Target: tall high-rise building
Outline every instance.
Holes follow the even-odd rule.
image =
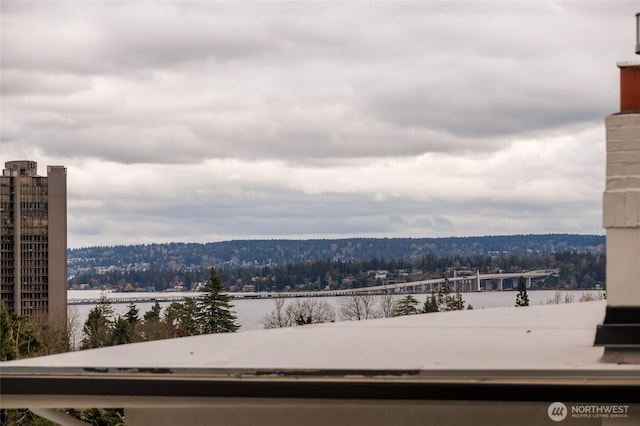
[[[67,284],[66,280],[67,262],[67,229],[66,168],[62,166],[47,166],[47,177],[37,175],[37,162],[23,160],[6,162],[0,181],[0,297],[11,312],[30,316],[31,320],[38,323],[43,323],[51,320],[66,321],[67,300],[66,296]]]

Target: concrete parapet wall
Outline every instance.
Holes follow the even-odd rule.
[[[640,227],[640,190],[623,190],[619,191],[606,191],[604,195],[603,222],[605,228],[635,228]]]
[[[607,150],[607,166],[606,187],[603,199],[603,222],[607,232],[607,300],[609,306],[640,306],[640,295],[637,282],[640,271],[640,113],[625,113],[606,116]]]
[[[619,113],[610,115],[605,118],[605,123],[607,127],[607,133],[617,127],[636,126],[640,126],[640,112],[636,113]]]
[[[623,228],[612,228],[607,230],[607,303],[611,306],[640,306],[640,293],[638,283],[638,278],[640,275],[640,253],[638,249],[640,246],[640,228],[625,229]]]
[[[603,223],[605,228],[640,228],[640,113],[629,113],[627,114],[617,114],[606,117],[607,139],[607,168],[606,187],[603,203]]]

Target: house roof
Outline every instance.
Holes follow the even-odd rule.
[[[603,348],[593,346],[596,325],[603,320],[606,304],[602,301],[579,303],[436,313],[377,320],[323,324],[270,330],[199,336],[118,346],[0,363],[2,398],[10,404],[21,398],[30,398],[37,404],[37,399],[50,396],[74,398],[76,405],[84,398],[100,396],[118,397],[121,404],[133,403],[129,397],[152,398],[156,396],[206,397],[293,397],[301,392],[311,398],[349,397],[360,398],[421,398],[519,400],[550,400],[555,393],[567,401],[569,391],[583,401],[609,399],[616,402],[628,401],[630,387],[640,386],[640,365],[605,363],[601,361]]]

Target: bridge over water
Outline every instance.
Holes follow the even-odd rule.
[[[501,291],[505,289],[504,282],[511,280],[511,288],[517,288],[517,282],[522,276],[525,280],[527,289],[531,287],[532,280],[548,277],[559,272],[556,268],[518,273],[479,274],[460,276],[390,284],[360,288],[333,290],[297,292],[254,292],[228,293],[233,299],[253,299],[282,297],[286,298],[303,297],[317,297],[340,296],[359,294],[416,293],[426,293],[439,290],[447,278],[451,286],[452,291],[459,291],[464,292],[492,290],[494,282],[497,290]],[[109,297],[109,301],[114,304],[144,303],[155,302],[179,302],[184,301],[186,297],[198,298],[202,293],[194,293],[188,296],[183,294],[179,295],[163,292],[159,292],[152,295],[136,296],[135,293],[120,297]],[[94,305],[100,303],[100,298],[75,298],[67,300],[69,305]]]
[[[439,289],[447,279],[453,291],[467,292],[493,290],[487,286],[495,281],[497,290],[504,291],[504,280],[512,280],[511,288],[517,288],[517,282],[522,276],[525,280],[526,287],[530,288],[533,279],[545,278],[560,271],[556,269],[549,269],[516,273],[477,274],[455,277],[450,277],[390,284],[360,288],[306,292],[252,293],[248,293],[248,297],[281,297],[306,297],[339,296],[354,294],[414,293],[427,293]]]

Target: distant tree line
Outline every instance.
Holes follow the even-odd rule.
[[[68,250],[69,270],[72,275],[86,270],[96,272],[98,268],[121,270],[198,270],[213,265],[219,268],[241,266],[270,266],[302,263],[326,259],[331,261],[356,262],[377,258],[400,259],[413,261],[431,253],[439,257],[460,255],[466,257],[492,255],[514,254],[520,256],[529,256],[536,253],[545,254],[557,252],[590,252],[596,254],[605,252],[605,237],[601,235],[547,234],[543,235],[520,235],[434,238],[364,238],[297,240],[241,240],[205,243],[179,243],[149,244],[103,247],[88,247]]]
[[[549,277],[540,285],[544,288],[587,289],[593,288],[598,284],[604,287],[606,255],[587,252],[558,252],[528,256],[509,255],[497,256],[439,256],[428,254],[416,260],[402,260],[379,258],[363,261],[342,261],[320,260],[273,266],[227,267],[217,268],[226,291],[248,285],[253,285],[256,291],[280,291],[289,289],[308,290],[359,288],[382,284],[382,279],[371,271],[387,271],[392,279],[409,281],[450,276],[456,271],[488,273],[505,272],[518,272],[540,269],[559,269],[559,274]],[[181,282],[187,290],[195,283],[207,281],[209,272],[207,268],[187,271],[167,270],[125,271],[112,271],[101,274],[79,274],[70,280],[70,285],[87,284],[93,288],[111,287],[122,290],[126,288],[165,290],[174,282]]]

